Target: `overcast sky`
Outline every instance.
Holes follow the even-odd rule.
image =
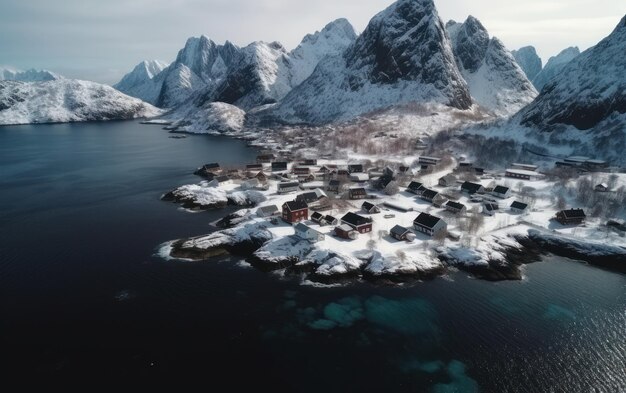
[[[228,39],[239,46],[255,40],[280,41],[289,49],[294,48],[305,34],[321,29],[327,22],[345,16],[360,33],[371,17],[394,1],[388,0],[62,0],[0,0],[0,65],[9,65],[19,68],[47,68],[69,77],[114,83],[142,59],[158,59],[171,62],[188,37],[204,34],[219,43]],[[578,46],[583,50],[593,45],[612,31],[626,11],[626,3],[621,0],[435,0],[441,19],[462,21],[470,14],[480,19],[490,33],[498,37],[511,49],[533,44],[544,61],[567,46]]]

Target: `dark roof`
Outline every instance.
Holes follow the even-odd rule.
[[[282,182],[278,183],[278,188],[285,188],[298,187],[299,185],[299,183],[297,182]]]
[[[316,201],[319,199],[317,194],[314,192],[305,192],[307,193],[303,193],[296,196],[296,200],[300,201],[304,201],[308,203]]]
[[[519,209],[522,210],[526,209],[528,205],[524,203],[516,201],[515,201],[511,204],[511,208]]]
[[[318,212],[314,212],[313,214],[312,212],[311,219],[314,219],[319,220],[325,217],[320,213]]]
[[[467,181],[466,181],[462,184],[461,188],[462,190],[466,190],[469,192],[477,192],[483,186],[480,184],[474,183]]]
[[[263,167],[263,164],[259,164],[261,163],[257,164],[248,164],[247,163],[246,168],[252,169],[261,168]]]
[[[367,192],[366,191],[364,188],[352,188],[348,190],[351,195],[366,195]]]
[[[395,234],[401,236],[410,231],[409,230],[409,229],[405,227],[399,225],[395,225],[390,231],[391,234]]]
[[[220,168],[220,167],[219,163],[208,163],[210,164],[206,164],[202,167],[205,169],[207,169]]]
[[[271,165],[272,168],[287,168],[287,162],[272,162]]]
[[[439,178],[439,180],[445,180],[447,182],[452,182],[456,181],[456,177],[454,175],[450,174],[447,174]]]
[[[370,210],[375,207],[376,207],[375,205],[369,202],[365,201],[364,203],[363,201],[362,207],[366,209],[366,210]]]
[[[440,220],[441,222],[441,218],[431,215],[427,213],[420,213],[420,215],[414,220],[414,224],[416,224],[427,227],[432,229]]]
[[[349,212],[342,217],[342,221],[344,221],[354,226],[358,226],[370,223],[372,221],[371,220],[365,217],[359,215],[355,213]]]
[[[506,194],[506,191],[507,193],[509,189],[508,187],[497,185],[493,190],[494,193],[501,194]]]
[[[491,203],[485,203],[484,206],[488,211],[492,211],[500,209],[499,208],[499,206],[497,204]]]
[[[461,162],[460,161],[459,166],[464,167],[468,167],[473,165],[473,163],[471,162]]]
[[[338,220],[334,217],[330,215],[326,215],[324,218],[326,221],[330,223],[335,221]]]
[[[460,210],[466,207],[462,204],[457,202],[452,201],[448,201],[446,204],[446,206],[449,206],[455,209]]]
[[[429,189],[425,189],[422,193],[422,197],[430,199],[434,199],[438,194],[438,192],[434,190]]]
[[[330,180],[329,182],[329,186],[338,186],[342,183],[338,180]]]
[[[363,165],[361,164],[349,164],[348,166],[348,170],[351,172],[356,171],[354,170],[361,171],[363,170]]]
[[[583,209],[569,209],[567,210],[563,210],[558,213],[562,213],[565,217],[570,218],[582,218],[586,217],[585,213],[584,213]]]
[[[221,183],[221,182],[228,181],[231,179],[228,176],[224,175],[221,176],[215,177],[215,181],[216,180]]]
[[[275,158],[275,155],[273,154],[261,154],[256,157],[262,159],[271,158]]]
[[[407,188],[411,190],[418,190],[425,187],[423,185],[421,182],[412,181],[408,186]]]
[[[299,201],[295,200],[297,201],[289,201],[284,203],[282,207],[287,207],[289,211],[295,211],[305,209],[309,207],[305,201]]]

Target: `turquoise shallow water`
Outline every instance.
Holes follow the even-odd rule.
[[[258,152],[233,139],[197,136],[172,140],[161,128],[129,122],[0,127],[0,338],[3,376],[28,380],[123,380],[196,382],[209,389],[228,385],[231,391],[270,386],[276,391],[331,392],[361,391],[426,392],[617,392],[626,390],[626,276],[552,256],[525,268],[525,281],[492,283],[473,279],[462,273],[399,288],[375,286],[365,283],[336,288],[312,288],[240,265],[229,259],[198,263],[166,262],[152,255],[162,241],[209,232],[209,223],[225,212],[186,213],[158,198],[174,186],[199,180],[190,173],[203,162],[220,161],[223,165],[252,161]]]

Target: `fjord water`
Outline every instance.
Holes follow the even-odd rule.
[[[258,152],[233,139],[201,136],[173,139],[158,127],[129,122],[62,125],[44,125],[0,128],[0,331],[3,382],[15,377],[23,381],[112,381],[123,380],[196,382],[209,389],[229,385],[229,391],[272,386],[274,391],[507,392],[614,392],[626,390],[626,276],[551,256],[525,268],[525,281],[493,283],[475,280],[462,273],[451,273],[448,277],[396,287],[361,283],[337,288],[316,288],[247,267],[230,258],[196,263],[167,261],[153,255],[162,241],[210,232],[210,223],[226,211],[189,213],[159,199],[161,194],[178,185],[199,181],[190,173],[202,163],[217,161],[224,165],[251,162]]]

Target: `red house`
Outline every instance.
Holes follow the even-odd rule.
[[[372,231],[372,220],[368,218],[359,215],[355,213],[350,212],[343,216],[341,220],[342,224],[346,224],[351,227],[355,230],[360,233],[367,233]]]
[[[308,206],[307,202],[294,200],[294,201],[285,202],[282,206],[282,216],[283,220],[289,223],[295,223],[309,219],[308,218]]]

